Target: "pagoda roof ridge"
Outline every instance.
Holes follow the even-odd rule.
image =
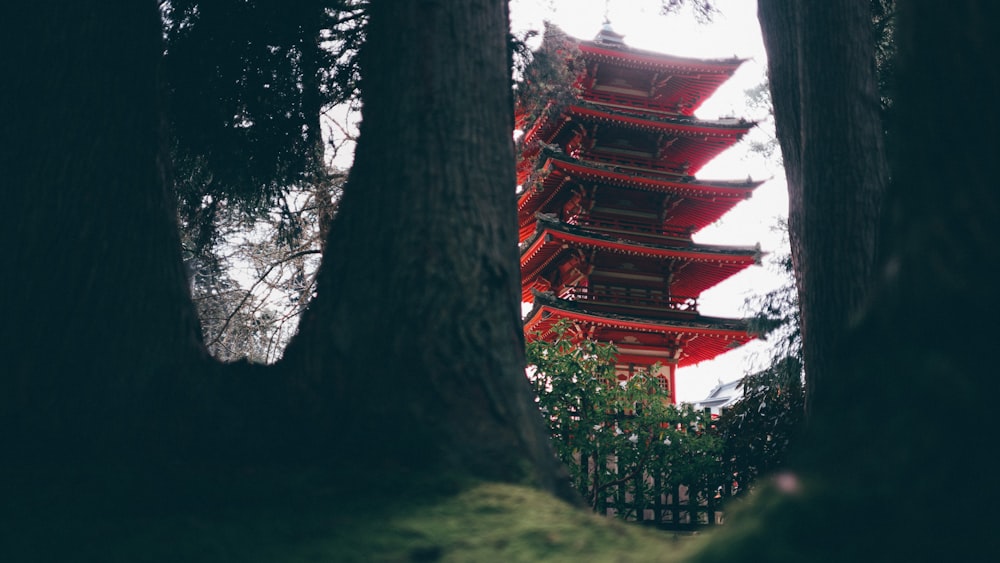
[[[654,123],[694,126],[714,126],[729,129],[749,129],[755,127],[759,122],[735,117],[726,117],[715,119],[707,119],[677,114],[672,115],[664,114],[656,114],[637,111],[624,110],[601,103],[577,99],[567,106],[567,111],[572,112],[574,108],[579,108],[606,113],[611,116],[618,116],[626,118]]]
[[[764,178],[754,179],[749,174],[745,180],[735,180],[712,178],[697,178],[692,183],[702,184],[708,186],[722,186],[733,187],[744,186],[756,188],[774,179],[773,175]]]
[[[526,319],[531,319],[539,308],[549,307],[573,313],[583,314],[596,318],[605,319],[612,323],[616,321],[634,324],[656,325],[664,327],[687,329],[720,330],[726,330],[740,332],[749,332],[750,324],[748,319],[719,317],[699,315],[691,317],[675,318],[647,317],[600,311],[593,311],[580,303],[560,298],[550,291],[542,292],[533,289],[534,306],[530,312],[526,315]]]
[[[633,58],[649,59],[642,61],[655,66],[687,66],[697,68],[708,66],[732,67],[734,69],[743,63],[751,59],[747,57],[740,57],[736,56],[721,58],[710,58],[688,57],[633,47],[623,43],[614,43],[600,42],[593,40],[584,40],[574,38],[585,53],[589,50],[608,55],[616,55],[624,58],[629,55]]]
[[[690,242],[692,244],[683,246],[659,244],[638,241],[628,238],[612,236],[589,229],[568,224],[549,214],[543,213],[536,213],[537,224],[535,233],[520,245],[522,251],[531,247],[541,234],[547,229],[558,231],[568,234],[589,238],[593,240],[655,251],[669,251],[692,252],[716,254],[720,256],[740,256],[753,255],[755,264],[759,265],[764,254],[759,243],[753,246],[721,245],[714,245]]]
[[[683,184],[687,186],[703,188],[746,188],[753,190],[771,179],[754,180],[748,176],[746,180],[706,179],[701,179],[691,175],[659,173],[646,173],[633,169],[628,169],[627,174],[630,178],[675,184]],[[567,154],[556,144],[543,144],[535,168],[536,170],[544,167],[546,159],[552,159],[598,171],[603,171],[613,173],[625,173],[619,166],[592,160],[585,160]]]

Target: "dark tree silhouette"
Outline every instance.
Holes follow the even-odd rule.
[[[293,371],[328,390],[333,423],[359,451],[382,463],[447,463],[493,478],[515,475],[529,467],[532,480],[554,491],[557,466],[523,374],[524,354],[519,308],[514,202],[512,98],[505,3],[485,0],[450,4],[431,2],[371,5],[368,38],[361,57],[363,118],[355,160],[327,247],[327,260],[319,273],[317,301],[303,318],[299,334],[286,351],[286,363]]]
[[[155,439],[178,431],[179,418],[165,407],[180,389],[205,371],[206,361],[180,258],[173,199],[169,189],[160,125],[157,65],[161,55],[161,26],[154,4],[141,3],[112,7],[62,3],[33,6],[3,6],[4,74],[5,78],[3,133],[4,206],[9,219],[3,222],[3,239],[10,244],[1,308],[9,315],[0,335],[6,364],[0,382],[3,446],[17,457],[127,456],[129,452],[148,452]]]
[[[869,2],[857,1],[810,3],[775,0],[763,0],[758,4],[767,53],[777,135],[781,145],[789,192],[789,235],[792,258],[799,290],[807,383],[807,411],[832,415],[842,399],[836,390],[851,387],[836,370],[836,358],[846,355],[845,335],[871,284],[877,243],[877,225],[888,175],[874,58],[875,47]]]
[[[989,62],[1000,46],[993,28],[999,9],[988,1],[945,4],[928,0],[897,1],[897,82],[892,107],[892,151],[885,157],[881,147],[868,1],[808,2],[761,0],[760,17],[768,51],[777,124],[790,180],[792,233],[802,307],[809,408],[808,437],[794,476],[786,476],[702,555],[702,561],[902,561],[979,560],[995,554],[999,544],[990,517],[998,495],[989,454],[992,442],[991,402],[1000,390],[989,356],[999,335],[992,315],[1000,309],[1000,299],[989,281],[997,270],[1000,203],[994,186],[998,117],[985,109],[1000,89],[1000,72]],[[880,208],[877,203],[890,168],[893,176]]]
[[[0,373],[0,445],[10,463],[34,467],[47,460],[62,473],[93,463],[195,458],[229,462],[275,455],[369,462],[369,468],[445,469],[472,476],[534,482],[551,491],[565,491],[521,373],[523,354],[517,302],[508,46],[505,5],[499,1],[380,3],[372,8],[367,51],[362,58],[366,111],[356,164],[328,245],[338,260],[324,264],[316,302],[282,365],[270,368],[215,364],[201,342],[180,255],[160,101],[161,27],[155,5],[5,4],[0,14],[4,79],[0,166],[4,173],[2,240],[8,243],[7,283],[1,292],[3,369]],[[900,1],[893,157],[883,157],[868,1],[798,2],[761,2],[761,16],[770,55],[777,122],[794,190],[793,247],[800,276],[812,423],[810,449],[798,481],[762,507],[764,523],[730,529],[749,543],[732,543],[723,560],[976,560],[996,551],[998,538],[983,511],[998,497],[991,461],[991,404],[1000,389],[987,357],[997,339],[998,295],[989,282],[1000,261],[1000,201],[995,190],[998,116],[989,110],[1000,87],[993,2]],[[894,184],[880,204],[889,161]],[[881,208],[883,235],[875,237]]]
[[[331,252],[317,283],[320,295],[286,361],[271,368],[213,362],[204,351],[180,257],[160,82],[161,28],[155,3],[97,7],[68,3],[3,8],[7,108],[17,108],[3,122],[5,197],[4,241],[13,241],[8,266],[14,281],[0,298],[8,318],[2,334],[6,367],[0,380],[3,448],[27,462],[76,456],[82,461],[148,463],[155,459],[212,459],[222,462],[272,458],[324,460],[338,467],[442,469],[464,475],[525,482],[568,494],[523,376],[524,355],[517,296],[510,65],[505,2],[479,0],[472,2],[406,2],[372,6],[365,52],[365,119],[348,193],[327,245]]]

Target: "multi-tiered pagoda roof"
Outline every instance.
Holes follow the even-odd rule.
[[[737,204],[751,197],[753,192],[762,182],[749,179],[728,181],[719,180],[703,181],[690,176],[667,175],[574,158],[567,155],[555,145],[548,145],[531,161],[535,166],[525,178],[518,199],[518,217],[522,241],[527,235],[526,229],[534,229],[535,213],[551,213],[576,196],[574,191],[564,189],[567,185],[584,186],[600,185],[602,190],[628,194],[620,196],[641,200],[636,206],[651,211],[665,209],[664,220],[659,230],[663,234],[671,233],[688,238],[694,233],[717,221]]]
[[[693,116],[694,111],[740,66],[741,59],[707,60],[675,57],[630,48],[607,25],[595,41],[575,41],[575,54],[567,54],[567,68],[577,69],[575,82],[566,86],[574,95],[533,102],[537,112],[518,111],[523,130],[517,173],[521,188],[518,197],[523,301],[535,303],[524,324],[528,338],[549,338],[557,322],[566,321],[578,337],[616,343],[623,375],[636,368],[661,364],[661,374],[673,390],[675,368],[708,360],[753,338],[743,320],[703,316],[697,309],[701,293],[760,260],[760,247],[697,244],[691,236],[749,197],[760,183],[751,180],[705,181],[693,175],[721,152],[738,142],[754,124],[740,119],[705,120]]]

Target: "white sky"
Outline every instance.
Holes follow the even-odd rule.
[[[570,35],[582,39],[594,38],[603,22],[606,11],[614,29],[625,36],[625,44],[647,50],[700,58],[726,58],[734,56],[749,59],[725,85],[699,109],[697,116],[710,119],[725,116],[745,117],[764,121],[754,135],[764,139],[771,126],[767,116],[746,108],[744,91],[764,81],[766,58],[756,17],[756,2],[752,0],[714,0],[720,11],[709,24],[699,24],[689,12],[660,15],[660,0],[511,0],[512,27],[516,34],[525,29],[541,29],[544,20],[552,21]],[[773,230],[778,218],[787,215],[787,195],[780,163],[768,161],[755,153],[748,153],[745,140],[705,166],[696,176],[703,179],[743,179],[749,175],[756,179],[772,179],[757,189],[752,199],[742,203],[717,223],[696,234],[694,240],[705,243],[748,245],[759,243],[765,252],[784,253],[784,242]],[[758,368],[764,360],[766,345],[756,341],[713,360],[677,370],[678,400],[693,402],[705,397],[719,381],[730,381]],[[701,295],[700,308],[702,314],[733,317],[745,316],[744,301],[749,295],[763,293],[780,283],[781,278],[766,267],[752,267]]]

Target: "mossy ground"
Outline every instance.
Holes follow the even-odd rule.
[[[693,541],[688,537],[650,530],[600,517],[530,488],[498,483],[432,481],[429,486],[410,487],[406,494],[392,484],[381,488],[376,484],[335,482],[317,472],[249,472],[177,475],[121,472],[101,477],[50,477],[7,475],[4,482],[0,553],[1,561],[199,562],[436,561],[554,561],[670,562],[684,559]]]

